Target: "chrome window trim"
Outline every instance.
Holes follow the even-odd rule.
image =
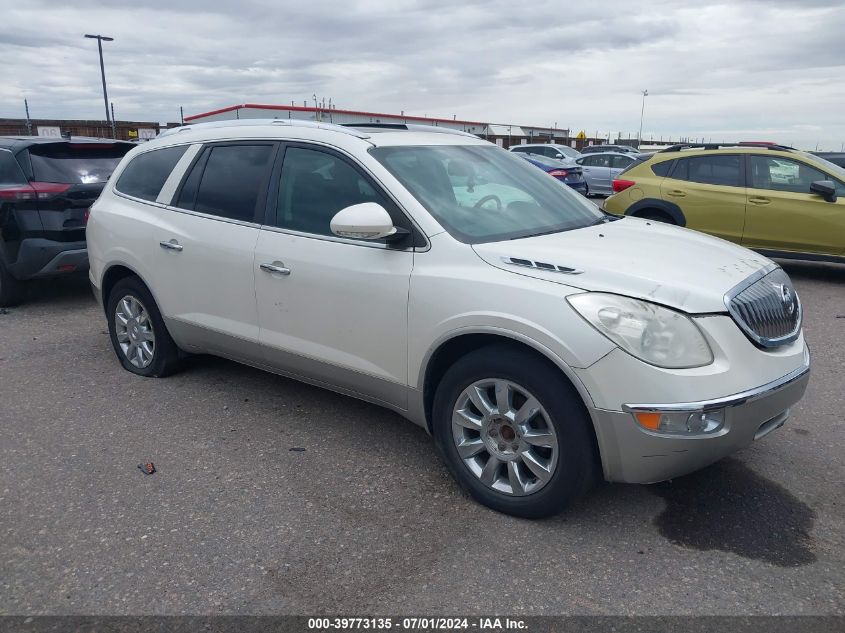
[[[332,235],[316,234],[282,228],[269,225],[259,225],[260,229],[272,232],[290,235],[296,237],[307,238],[373,248],[389,250],[399,252],[421,252],[430,248],[428,245],[424,250],[422,247],[412,247],[398,248],[384,242],[370,241],[348,238],[344,238]]]
[[[735,324],[754,342],[764,348],[772,348],[793,342],[797,339],[801,331],[803,323],[803,307],[799,295],[795,291],[798,313],[797,324],[794,331],[782,337],[772,338],[761,337],[748,326],[742,317],[732,305],[733,299],[745,290],[772,272],[780,268],[778,264],[772,263],[758,271],[727,292],[722,299]]]
[[[185,152],[176,164],[168,177],[163,184],[155,201],[169,206],[173,201],[176,192],[187,170],[204,146],[200,143],[195,144],[190,144]],[[169,146],[168,148],[177,146]]]
[[[809,348],[805,347],[804,354],[804,361],[802,366],[775,380],[758,387],[741,392],[727,397],[694,402],[658,404],[622,404],[623,411],[630,413],[640,412],[681,411],[703,411],[738,406],[767,396],[774,391],[781,389],[805,377],[810,371],[811,360]]]

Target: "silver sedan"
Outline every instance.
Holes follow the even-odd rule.
[[[599,194],[604,195],[609,195],[613,194],[612,182],[620,173],[638,159],[638,156],[627,153],[615,152],[604,152],[584,155],[574,161],[583,167],[583,174],[588,186],[587,195]]]

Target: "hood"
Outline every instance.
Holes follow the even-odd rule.
[[[767,258],[729,242],[697,232],[661,223],[632,218],[618,220],[590,227],[541,236],[498,242],[473,245],[475,252],[490,265],[518,274],[527,275],[585,290],[615,293],[658,303],[690,313],[726,312],[724,294],[755,272],[773,264]],[[573,274],[549,269],[549,265],[583,272]],[[511,258],[523,260],[522,265],[507,263]]]

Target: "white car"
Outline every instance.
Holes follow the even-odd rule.
[[[470,135],[408,129],[352,128],[287,120],[190,125],[131,150],[92,209],[87,229],[91,283],[105,310],[113,348],[124,368],[143,377],[172,373],[185,353],[212,353],[389,407],[429,431],[451,472],[472,497],[496,510],[530,518],[554,514],[586,490],[597,475],[614,482],[655,482],[693,471],[736,451],[781,426],[807,386],[810,359],[801,331],[802,307],[786,274],[767,258],[719,239],[660,223],[605,215],[582,197],[517,156]]]

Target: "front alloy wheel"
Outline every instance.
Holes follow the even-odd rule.
[[[127,295],[117,302],[114,317],[114,323],[116,336],[119,346],[127,360],[138,369],[143,369],[149,366],[153,361],[155,353],[155,332],[148,312],[139,299],[131,295]]]
[[[536,493],[550,481],[557,465],[559,455],[557,437],[548,415],[537,399],[525,388],[514,382],[502,379],[484,379],[475,382],[461,392],[453,408],[452,423],[452,434],[457,450],[467,469],[485,485],[501,493],[518,496]]]

